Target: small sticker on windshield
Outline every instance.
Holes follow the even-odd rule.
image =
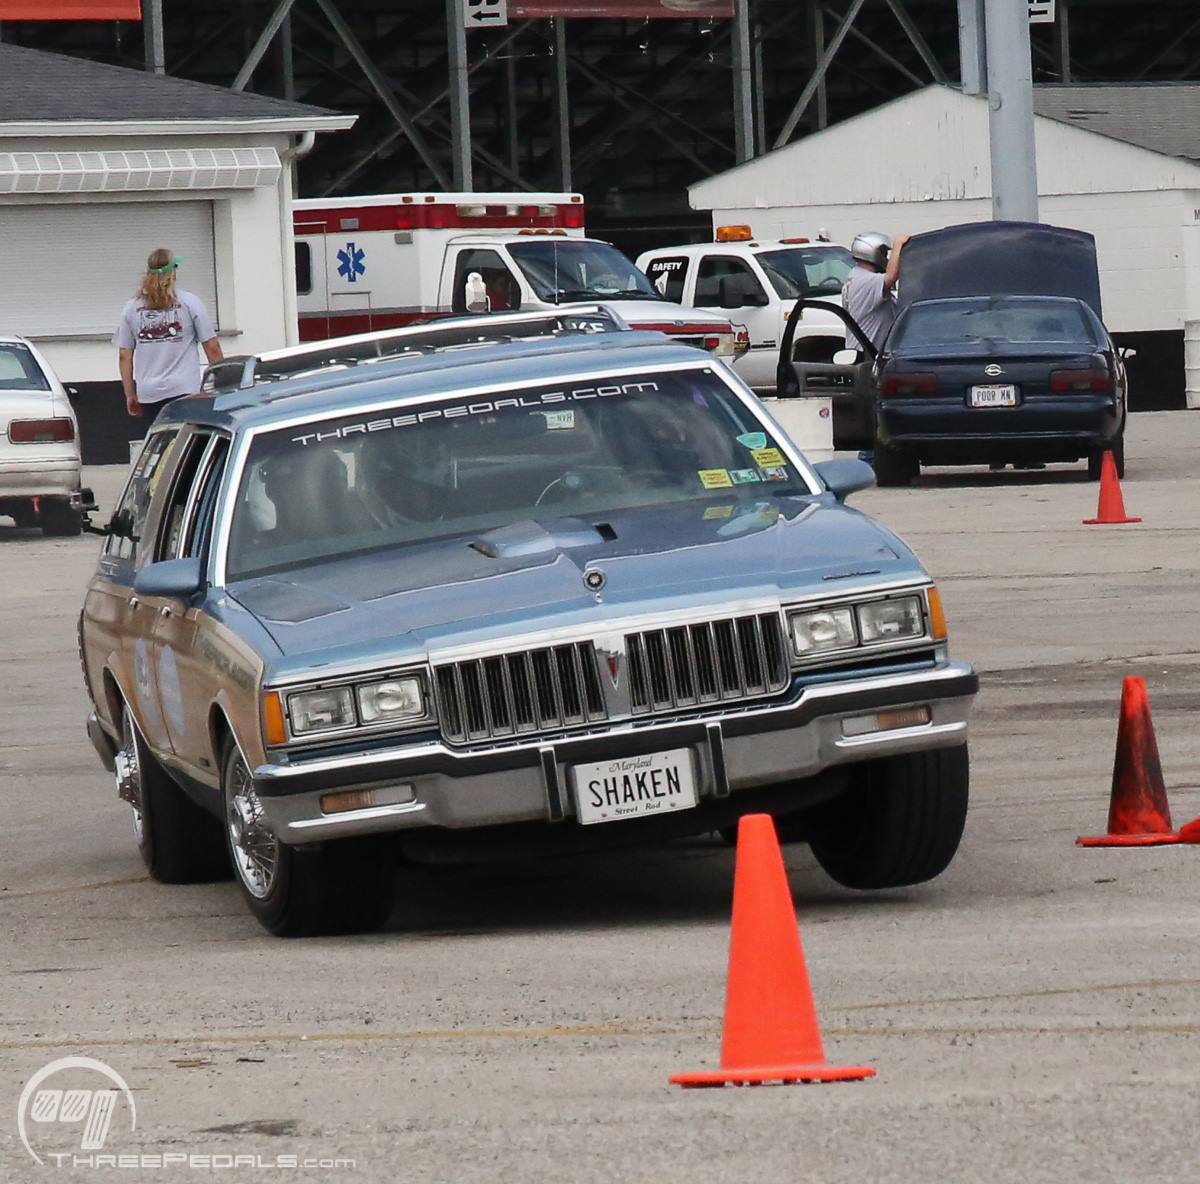
[[[756,470],[752,469],[735,469],[728,472],[734,485],[757,483],[761,482],[762,479]]]
[[[703,517],[704,520],[712,520],[727,519],[731,517],[734,509],[734,504],[726,504],[708,507],[705,511]]]
[[[537,412],[546,419],[547,430],[570,430],[575,428],[575,411],[570,409]]]
[[[759,448],[751,452],[752,457],[760,469],[770,468],[784,465],[786,462],[785,458],[777,448]]]
[[[767,443],[767,437],[765,433],[759,432],[751,432],[740,435],[736,437],[737,441],[749,449],[754,450],[760,450],[765,448]]]
[[[789,479],[788,468],[781,466],[762,469],[762,476],[763,480],[768,482],[777,481],[785,481]]]
[[[699,470],[698,475],[705,489],[727,488],[733,484],[728,470],[723,468]]]

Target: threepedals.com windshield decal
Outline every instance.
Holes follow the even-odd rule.
[[[521,394],[446,406],[438,405],[419,410],[341,425],[322,431],[315,431],[291,437],[291,442],[304,446],[342,440],[358,435],[415,426],[431,420],[448,420],[465,417],[486,416],[514,410],[541,411],[550,406],[581,401],[657,392],[660,388],[656,381],[601,384],[550,391],[539,394]]]

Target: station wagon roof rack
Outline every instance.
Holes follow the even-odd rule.
[[[630,325],[606,304],[598,303],[538,312],[481,314],[440,319],[402,328],[325,340],[255,355],[233,355],[206,368],[200,389],[207,393],[222,394],[333,368],[344,368],[390,359],[425,356],[431,353],[522,339],[627,331]]]

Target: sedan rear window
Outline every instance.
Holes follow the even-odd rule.
[[[0,390],[30,390],[47,391],[51,389],[48,380],[29,349],[23,344],[0,342]]]
[[[896,324],[889,344],[893,348],[910,348],[996,341],[1022,344],[1049,343],[1093,344],[1094,336],[1082,308],[1077,302],[1057,299],[1021,298],[987,298],[975,300],[934,301],[912,305]]]
[[[790,462],[777,439],[711,368],[606,377],[354,413],[263,433],[252,443],[236,500],[227,557],[229,581],[332,558],[524,523],[577,518],[595,526],[614,510],[697,501],[703,514],[715,498],[730,506],[734,498],[813,493],[806,473]]]

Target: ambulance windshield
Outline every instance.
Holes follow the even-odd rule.
[[[509,250],[539,299],[551,303],[599,299],[660,299],[645,276],[627,257],[609,244],[594,241],[545,236],[511,244]]]

